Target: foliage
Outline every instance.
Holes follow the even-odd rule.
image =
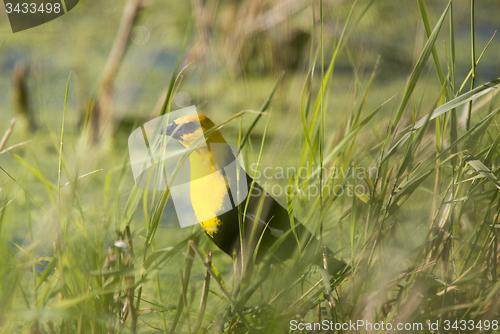
[[[500,170],[500,129],[496,121],[500,109],[497,93],[500,79],[468,85],[482,65],[478,56],[472,59],[470,75],[457,74],[453,1],[443,5],[439,16],[427,10],[424,0],[417,1],[425,40],[400,97],[388,95],[384,102],[372,107],[380,98],[371,96],[377,85],[377,60],[370,76],[364,78],[365,59],[354,57],[350,41],[372,13],[374,2],[351,3],[332,40],[326,40],[329,8],[315,2],[313,13],[321,18],[311,24],[311,39],[307,69],[289,75],[301,79],[301,95],[290,89],[294,83],[278,81],[266,91],[258,117],[249,112],[231,113],[221,125],[229,128],[227,133],[242,144],[246,161],[271,161],[276,165],[291,162],[297,170],[308,170],[306,178],[295,173],[281,182],[293,189],[284,195],[288,210],[348,262],[351,269],[334,277],[327,277],[321,267],[303,266],[298,258],[279,265],[251,264],[240,276],[235,275],[234,264],[202,236],[199,228],[178,229],[168,192],[140,190],[131,181],[126,148],[118,143],[96,147],[89,144],[88,123],[78,130],[64,122],[73,79],[69,78],[64,97],[59,103],[63,118],[60,132],[50,125],[50,136],[33,135],[33,142],[0,148],[0,278],[0,332],[55,333],[187,332],[192,333],[289,332],[291,319],[310,322],[326,319],[340,323],[361,320],[373,323],[422,323],[426,329],[428,320],[499,320],[498,246]],[[182,74],[177,61],[159,112],[169,112],[184,76],[195,75],[187,69]],[[284,147],[276,145],[276,127],[283,127],[292,113],[297,116],[300,138],[290,137]],[[352,71],[352,83],[335,74],[336,66],[347,59]],[[337,85],[349,90],[345,110],[333,103]],[[286,94],[299,96],[287,114],[277,110]],[[44,159],[41,149],[49,145],[52,159]],[[444,54],[438,41],[447,32]],[[471,45],[475,46],[475,26],[471,25]],[[337,172],[364,169],[372,173]],[[343,189],[342,195],[332,193],[330,189]],[[461,108],[465,111],[462,120],[457,116]],[[250,109],[243,98],[238,103]],[[433,101],[432,108],[421,101]]]

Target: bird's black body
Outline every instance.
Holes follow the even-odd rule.
[[[291,226],[288,211],[284,208],[270,195],[266,193],[258,183],[254,182],[250,176],[246,175],[249,190],[253,182],[253,189],[251,194],[249,194],[249,201],[244,220],[244,225],[247,247],[250,247],[250,254],[253,254],[252,249],[258,247],[257,252],[257,261],[259,262],[280,237],[284,235],[280,245],[273,254],[272,262],[283,261],[291,257],[294,251],[298,250],[298,241],[301,248],[309,241],[312,235],[300,222],[297,222],[295,234],[291,232]],[[207,234],[217,246],[227,254],[232,255],[241,251],[240,234],[240,215],[242,218],[245,208],[246,200],[241,203],[239,208],[236,206],[231,210],[219,215],[219,219],[225,224],[218,231],[211,236]]]
[[[209,238],[223,251],[232,257],[235,253],[240,261],[243,253],[247,258],[255,256],[256,262],[261,262],[268,254],[270,263],[282,262],[300,253],[305,262],[323,265],[319,242],[304,225],[295,219],[293,232],[288,211],[284,208],[270,195],[249,176],[246,174],[248,197],[238,205],[234,206],[227,210],[227,206],[221,205],[222,199],[207,198],[207,194],[211,194],[210,189],[200,188],[191,188],[191,203],[198,218],[197,209],[211,212],[216,215],[215,219],[200,222]],[[190,165],[192,178],[200,175],[200,170],[202,176],[213,173],[219,173],[216,184],[211,184],[219,191],[230,192],[230,184],[241,184],[234,177],[226,174],[225,167],[235,160],[233,153],[218,130],[206,139],[207,146],[193,151]],[[187,147],[198,137],[202,135],[214,125],[209,119],[201,115],[192,115],[169,123],[165,130],[161,132],[174,138]],[[328,250],[327,262],[331,273],[336,273],[346,267],[345,263],[334,258],[332,252]],[[240,236],[240,224],[244,230]],[[214,207],[219,209],[210,211]]]

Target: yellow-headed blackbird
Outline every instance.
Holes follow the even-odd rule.
[[[238,206],[226,208],[227,202],[227,194],[230,189],[229,184],[236,184],[230,178],[235,176],[224,173],[224,168],[236,159],[233,152],[218,130],[209,135],[205,133],[216,125],[204,115],[189,115],[175,120],[159,130],[160,134],[169,136],[180,142],[183,146],[188,147],[201,135],[205,135],[205,141],[207,145],[199,146],[189,154],[191,180],[199,180],[208,174],[212,175],[207,182],[190,182],[190,200],[196,216],[209,238],[223,251],[231,256],[237,254],[239,258],[244,247],[248,256],[256,255],[256,262],[262,261],[268,253],[271,263],[281,262],[290,258],[299,251],[303,252],[302,257],[306,262],[324,265],[318,240],[296,218],[293,232],[288,212],[272,196],[268,194],[255,181],[245,212],[246,200],[242,202],[238,210]],[[332,252],[328,250],[328,265],[330,273],[336,273],[345,267],[345,263],[334,259]],[[246,174],[248,189],[252,186],[253,179]],[[243,239],[240,235],[240,225],[243,221],[244,231]],[[201,217],[214,217],[207,220]],[[245,240],[242,248],[241,239]]]

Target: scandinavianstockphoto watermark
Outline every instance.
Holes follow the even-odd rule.
[[[458,319],[433,320],[429,319],[424,322],[400,322],[394,323],[381,321],[379,322],[372,322],[364,320],[351,320],[344,322],[335,322],[328,320],[324,320],[321,322],[304,322],[296,320],[290,320],[289,325],[290,331],[345,331],[360,332],[383,331],[400,331],[423,332],[425,330],[431,332],[445,331],[450,332],[464,331],[473,332],[488,331],[492,330],[497,331],[500,327],[500,321],[497,319],[490,320]]]
[[[423,331],[424,325],[418,322],[412,323],[396,323],[396,324],[381,322],[372,323],[368,321],[362,320],[343,322],[335,322],[328,320],[324,320],[321,322],[309,323],[311,322],[301,322],[297,320],[291,320],[289,329],[292,331],[334,331],[353,331],[357,332],[362,331],[380,331],[378,330],[389,331],[393,330],[402,331],[402,330],[409,331]]]
[[[324,196],[334,196],[338,197],[345,196],[351,197],[366,194],[368,190],[364,181],[368,178],[376,178],[378,175],[378,167],[372,167],[367,168],[356,166],[349,166],[345,168],[335,166],[319,168],[309,165],[298,168],[292,167],[266,167],[260,166],[257,162],[250,165],[249,174],[257,180],[266,192],[273,196],[277,197],[292,193],[294,191],[310,200],[320,195],[321,191]],[[292,178],[300,182],[283,186],[269,181],[289,180]],[[322,174],[322,181],[317,180],[320,174]],[[260,195],[257,191],[251,194],[255,196]],[[314,181],[316,178],[316,182],[309,182],[305,183],[302,181]]]
[[[358,166],[349,166],[346,168],[334,166],[330,167],[314,167],[309,164],[298,168],[292,167],[268,167],[260,166],[259,163],[252,163],[250,166],[251,175],[258,179],[264,178],[267,179],[284,179],[288,180],[292,177],[304,180],[316,177],[321,173],[324,179],[343,179],[350,178],[360,180],[360,181],[365,179],[369,176],[374,177],[378,177],[378,167],[371,167],[367,168]]]

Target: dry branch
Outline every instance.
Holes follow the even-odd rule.
[[[110,133],[113,127],[112,110],[112,98],[113,84],[120,65],[122,61],[127,48],[129,44],[129,38],[135,21],[136,21],[143,0],[127,0],[124,9],[117,33],[105,67],[103,71],[102,83],[92,114],[92,122],[93,142],[97,143],[104,134],[106,129]]]
[[[2,150],[6,144],[8,139],[10,136],[13,130],[16,120],[14,117],[11,121],[11,124],[5,133],[0,143],[0,151],[2,151]]]

